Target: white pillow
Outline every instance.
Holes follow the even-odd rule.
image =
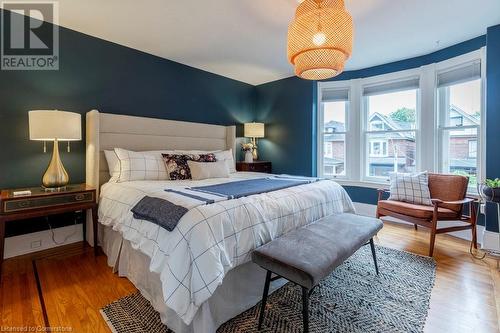
[[[236,172],[236,168],[232,149],[228,149],[230,150],[218,151],[214,152],[214,153],[216,157],[217,161],[225,161],[226,164],[230,173],[234,173]]]
[[[114,149],[116,155],[120,162],[120,171],[117,182],[122,182],[142,180],[168,180],[169,178],[161,154],[149,152],[134,152],[119,148]]]
[[[104,152],[108,167],[109,171],[109,174],[111,178],[109,181],[112,182],[116,182],[119,177],[120,173],[120,162],[114,150],[105,150]]]
[[[415,174],[403,173],[390,173],[390,195],[389,200],[401,201],[421,205],[432,205],[428,183],[428,176],[427,171]]]
[[[200,180],[214,178],[229,178],[229,170],[225,161],[209,162],[197,162],[188,160],[187,162],[190,169],[191,176],[193,180]]]

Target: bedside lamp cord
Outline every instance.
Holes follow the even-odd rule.
[[[77,231],[77,220],[75,216],[74,223],[74,231],[70,234],[66,236],[62,242],[58,242],[55,238],[55,233],[51,225],[48,217],[45,217],[47,223],[49,227],[51,234],[52,241],[57,245],[62,245],[66,243],[68,239],[69,239],[75,235],[76,235]]]

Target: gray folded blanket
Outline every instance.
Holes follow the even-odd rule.
[[[144,196],[131,210],[133,213],[134,218],[148,221],[156,224],[172,232],[182,217],[187,213],[188,209],[182,206],[178,206],[167,200],[154,197]]]

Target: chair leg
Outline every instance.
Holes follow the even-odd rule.
[[[376,256],[376,252],[373,239],[372,237],[370,240],[370,245],[373,259],[376,272],[377,275],[379,275],[379,270]]]
[[[308,333],[309,331],[309,291],[306,287],[302,287],[302,291],[303,311],[303,331],[304,333]]]
[[[414,224],[414,230],[418,230],[418,228],[417,224]]]
[[[262,325],[264,320],[265,310],[269,289],[270,284],[271,280],[271,271],[267,271],[265,284],[263,294],[261,305],[261,309],[259,317],[258,330],[261,330]]]
[[[433,228],[431,230],[430,240],[429,257],[431,257],[433,256],[434,246],[435,244],[436,230],[437,229]]]

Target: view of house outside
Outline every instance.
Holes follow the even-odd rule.
[[[365,127],[366,167],[366,175],[372,177],[388,178],[390,172],[417,172],[417,161],[416,132],[418,123],[416,116],[418,90],[414,89],[370,96],[366,96],[367,120]],[[480,80],[476,80],[441,88],[438,93],[441,107],[439,111],[442,150],[440,160],[441,172],[470,176],[470,185],[475,186],[477,173],[478,143],[478,131],[480,124]],[[344,101],[324,102],[324,158],[323,163],[325,176],[339,176],[345,174],[345,149],[346,115],[348,111],[348,102]]]

